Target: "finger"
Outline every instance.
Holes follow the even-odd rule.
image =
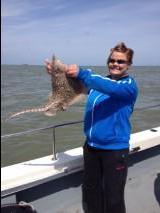
[[[63,64],[63,66],[64,72],[68,72],[69,66],[67,64]]]
[[[76,77],[78,69],[78,66],[75,64],[71,64],[73,65],[68,65],[68,68],[67,75],[71,77]]]
[[[50,65],[50,61],[47,59],[44,61],[46,69],[48,69]]]
[[[60,69],[61,69],[65,72],[67,73],[68,71],[68,65],[66,64],[60,63],[59,65]]]
[[[50,63],[51,63],[49,59],[45,59],[44,62],[46,65]]]
[[[45,66],[48,73],[51,74],[52,72],[52,67],[51,63],[48,59],[45,59],[44,63],[45,61]]]
[[[77,71],[77,65],[75,64],[69,66],[69,71],[72,73],[76,73]]]

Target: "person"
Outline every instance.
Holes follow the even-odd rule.
[[[82,198],[83,208],[85,213],[125,213],[126,211],[124,195],[124,191],[126,182],[128,166],[127,166],[129,150],[129,143],[131,130],[130,119],[138,93],[138,90],[136,82],[133,78],[129,76],[128,70],[132,63],[134,51],[127,47],[125,43],[121,42],[111,49],[107,62],[109,75],[106,77],[96,74],[89,70],[80,68],[77,64],[66,65],[66,69],[63,69],[69,77],[76,78],[80,80],[84,84],[88,91],[88,95],[85,112],[84,123],[84,129],[86,140],[83,148],[84,164],[84,176],[82,188]],[[51,68],[51,63],[46,62],[47,71],[50,72]]]

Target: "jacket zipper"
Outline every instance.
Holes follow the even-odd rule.
[[[92,112],[91,123],[90,131],[89,136],[91,141],[93,127],[94,115],[94,110],[96,102],[101,95],[102,97],[102,94],[101,94],[97,96],[94,101],[93,106]]]

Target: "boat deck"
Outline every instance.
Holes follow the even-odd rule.
[[[13,203],[23,201],[27,202],[33,205],[38,212],[39,213],[82,213],[82,196],[81,189],[83,173],[83,165],[82,148],[80,147],[61,153],[57,154],[57,160],[52,160],[52,155],[37,159],[1,168],[2,175],[1,176],[1,204],[8,203]],[[131,145],[128,176],[125,193],[127,213],[160,213],[160,135],[160,127],[149,130],[132,134],[130,143]]]
[[[160,146],[156,146],[156,147],[146,150],[130,155],[129,168],[127,183],[125,192],[126,206],[128,213],[160,213],[160,150]],[[83,171],[77,171],[77,172],[64,176],[55,180],[52,180],[47,182],[20,192],[18,195],[18,200],[24,200],[32,204],[39,213],[82,213],[81,190],[82,179]]]
[[[160,146],[159,148],[145,152],[137,154],[130,158],[130,163],[127,183],[125,192],[126,204],[126,208],[128,213],[159,213],[160,211],[160,150]],[[54,189],[54,193],[38,199],[32,202],[31,202],[38,211],[40,213],[83,213],[81,202],[81,192],[82,174],[80,171],[79,173],[73,174],[67,177],[65,181],[62,179],[57,182],[57,190]],[[65,186],[62,191],[61,185]]]

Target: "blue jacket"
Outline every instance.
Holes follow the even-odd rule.
[[[131,127],[129,119],[131,114],[133,110],[134,104],[136,100],[138,91],[136,83],[134,79],[129,76],[122,77],[122,78],[116,81],[111,79],[110,76],[105,77],[95,74],[88,70],[82,70],[81,67],[77,76],[87,88],[89,92],[88,96],[88,100],[86,106],[84,126],[84,130],[86,137],[87,143],[91,146],[100,149],[118,150],[120,149],[129,148],[129,141],[130,137]]]

